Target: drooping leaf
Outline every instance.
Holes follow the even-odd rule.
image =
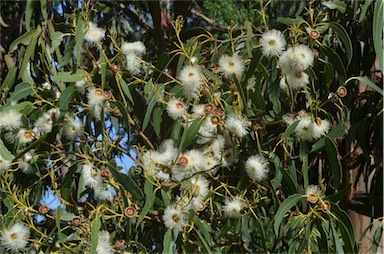
[[[182,146],[182,150],[183,150],[189,146],[197,137],[198,132],[204,120],[204,118],[199,118],[195,120],[194,120],[192,124],[186,129],[184,130],[185,134],[185,138],[183,143]],[[184,137],[184,134],[183,135]]]
[[[26,82],[23,82],[17,85],[16,86],[13,92],[12,92],[7,100],[8,103],[12,102],[16,102],[29,96],[35,93],[34,92],[32,85]]]
[[[90,253],[96,253],[96,249],[98,244],[100,228],[101,228],[101,220],[99,216],[97,216],[91,223],[91,248],[92,252]]]
[[[135,199],[140,200],[145,197],[142,191],[135,181],[128,175],[123,174],[116,169],[116,167],[110,164],[108,164],[108,167],[111,172],[113,176],[124,188],[125,189],[129,191]]]
[[[85,70],[79,69],[74,73],[70,72],[60,72],[56,75],[52,77],[56,82],[75,82],[83,80],[86,74]]]
[[[83,45],[84,36],[85,32],[86,24],[84,20],[79,20],[79,21],[76,26],[75,39],[76,61],[79,66],[81,62],[81,61],[82,43]]]
[[[346,3],[339,0],[329,0],[331,1],[322,2],[322,5],[326,6],[328,8],[333,10],[335,9],[341,12],[341,13],[345,13],[347,6],[347,4]]]
[[[341,164],[338,157],[338,152],[336,146],[333,142],[329,137],[325,137],[325,148],[330,166],[332,178],[332,180],[334,187],[338,187],[340,183],[342,172]]]
[[[10,161],[12,161],[14,157],[12,154],[7,148],[4,144],[1,138],[0,141],[0,156],[4,159]]]
[[[60,110],[65,111],[67,111],[69,107],[69,104],[72,102],[76,92],[76,87],[74,86],[69,86],[64,89],[64,90],[61,94],[58,102]]]
[[[304,19],[302,17],[298,17],[294,19],[292,18],[282,17],[280,17],[276,19],[276,23],[277,22],[287,25],[298,25],[304,22]]]
[[[330,29],[331,27],[332,29],[340,40],[345,51],[347,56],[348,61],[347,65],[349,65],[351,61],[353,56],[353,52],[352,43],[350,38],[345,28],[338,23],[334,22],[330,22],[329,25]]]
[[[375,1],[374,11],[373,20],[373,32],[372,30],[373,38],[373,42],[378,61],[379,61],[381,70],[383,70],[383,46],[382,42],[383,26],[383,17],[384,5],[384,1]]]
[[[305,197],[305,195],[299,194],[295,194],[290,196],[282,203],[281,204],[274,217],[274,230],[276,235],[278,235],[280,226],[287,212],[295,205],[296,205],[299,200]]]
[[[383,89],[382,89],[375,84],[366,77],[358,76],[356,77],[352,77],[345,81],[345,85],[346,84],[350,81],[355,80],[357,80],[369,86],[379,93],[382,96],[384,96],[384,94]]]

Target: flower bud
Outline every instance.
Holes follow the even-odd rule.
[[[49,207],[46,205],[41,205],[38,209],[38,211],[39,213],[44,215],[48,213],[49,211]]]
[[[131,207],[127,207],[124,212],[125,216],[127,216],[129,218],[133,218],[137,215],[137,211],[134,207],[130,206]]]
[[[71,222],[72,225],[78,227],[81,223],[82,222],[80,218],[74,218]]]
[[[337,90],[336,92],[339,97],[342,98],[346,96],[347,95],[347,91],[346,87],[342,86],[340,86]]]

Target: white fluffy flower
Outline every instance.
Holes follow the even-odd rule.
[[[30,236],[30,232],[29,228],[25,226],[21,223],[15,223],[11,228],[7,229],[4,230],[2,235],[1,238],[1,245],[6,249],[10,251],[15,252],[19,251],[21,249],[25,248],[28,242],[28,237]]]
[[[0,112],[0,130],[3,129],[8,130],[12,130],[20,128],[22,124],[21,118],[22,116],[20,112],[11,109],[6,111]]]
[[[314,59],[314,54],[312,50],[306,45],[299,44],[294,47],[293,52],[292,58],[292,62],[296,69],[301,70],[305,70],[309,67],[313,65]]]
[[[232,77],[232,75],[234,75],[239,78],[241,77],[245,69],[245,68],[244,64],[241,58],[238,54],[233,54],[232,56],[226,55],[221,56],[218,63],[219,64],[219,68],[223,75],[228,78]]]
[[[86,81],[87,80],[82,79],[84,80],[79,81],[78,80],[75,84],[76,89],[81,93],[83,93],[81,94],[85,93],[85,91],[88,85]]]
[[[169,206],[165,209],[163,217],[162,216],[165,225],[167,228],[174,229],[178,231],[182,231],[182,228],[187,224],[187,220],[186,215],[180,206],[178,206],[172,205],[174,206]]]
[[[53,120],[51,116],[48,112],[46,112],[36,120],[33,131],[39,136],[44,134],[47,133],[51,132],[53,124]]]
[[[63,126],[64,133],[69,139],[73,140],[77,138],[77,137],[81,135],[83,129],[83,125],[79,122],[72,118],[70,118],[68,117],[65,122]]]
[[[28,152],[24,154],[23,158],[19,160],[19,167],[22,172],[26,174],[30,174],[34,172],[32,165],[30,163],[31,159],[33,164],[34,154],[33,156],[32,152]]]
[[[181,188],[182,189],[185,191],[189,191],[193,196],[198,197],[204,198],[207,196],[209,189],[209,182],[205,177],[201,176],[195,176],[187,181],[183,182]]]
[[[135,41],[137,42],[124,42],[121,47],[123,54],[127,55],[129,54],[133,54],[140,57],[145,54],[146,50],[146,48],[144,44],[140,41]]]
[[[140,73],[142,68],[142,61],[140,57],[135,54],[127,54],[126,57],[127,66],[127,70],[134,75],[136,75]]]
[[[20,143],[23,144],[28,143],[34,140],[36,135],[34,131],[25,129],[20,129],[17,135],[17,137]]]
[[[106,99],[104,95],[104,91],[100,88],[90,88],[89,87],[87,96],[88,102],[88,104],[91,106],[102,105]]]
[[[100,231],[98,237],[98,244],[96,249],[96,253],[99,254],[112,254],[114,253],[112,247],[110,240],[110,236],[108,231],[102,230],[104,231]]]
[[[181,101],[177,99],[173,98],[170,100],[169,101],[166,109],[170,117],[176,120],[184,115],[186,109],[186,105]]]
[[[233,218],[238,218],[242,216],[242,211],[245,207],[246,206],[243,200],[238,196],[237,196],[233,198],[226,198],[223,207],[224,214],[226,217]]]
[[[191,171],[192,173],[199,169],[203,166],[204,161],[204,157],[201,152],[195,149],[194,149],[187,151],[180,155],[178,159],[178,163],[186,169]]]
[[[279,57],[279,59],[277,63],[277,67],[281,69],[282,69],[287,72],[288,71],[291,69],[293,53],[293,51],[292,47],[289,47],[287,50],[282,53]]]
[[[5,160],[0,154],[0,174],[5,171],[10,167],[11,163],[11,161],[7,160]]]
[[[299,117],[299,122],[295,129],[295,134],[303,140],[311,141],[313,139],[314,129],[314,125],[312,121],[310,116],[307,115]]]
[[[226,120],[227,129],[232,133],[241,138],[248,134],[248,129],[249,123],[248,119],[244,116],[245,117],[241,117],[235,114],[229,114]]]
[[[249,177],[254,180],[259,181],[263,180],[264,179],[268,176],[269,170],[269,163],[267,159],[266,159],[261,155],[251,155],[247,160],[245,164],[245,169]]]
[[[82,172],[84,181],[84,185],[87,186],[92,187],[90,188],[95,189],[102,185],[102,180],[99,175],[99,174],[94,168],[92,164],[86,163],[88,164],[84,164],[82,168]]]
[[[260,44],[262,47],[262,53],[267,56],[279,56],[284,50],[286,43],[286,42],[283,35],[280,31],[273,29],[263,34],[260,40]]]
[[[192,113],[195,117],[200,118],[198,117],[202,117],[206,115],[204,110],[205,106],[205,104],[199,104],[194,106],[193,105]]]
[[[300,89],[304,87],[308,84],[309,84],[309,75],[303,71],[297,70],[293,70],[289,72],[286,75],[287,82],[292,89]]]
[[[313,131],[313,137],[316,139],[318,139],[323,136],[327,134],[328,133],[331,126],[330,122],[326,119],[323,119],[317,118],[315,124],[314,122]]]
[[[288,87],[289,88],[286,82],[286,78],[284,76],[282,77],[281,78],[279,83],[280,89],[282,89],[284,91],[288,91]]]
[[[202,76],[200,68],[196,66],[188,65],[190,66],[186,66],[181,70],[179,78],[183,87],[183,91],[185,96],[189,98],[196,98],[198,94],[197,94],[200,87],[202,83]]]
[[[105,35],[106,30],[101,28],[97,27],[97,25],[91,22],[90,22],[87,30],[83,38],[93,46],[100,44],[103,39]]]
[[[317,202],[319,198],[322,198],[322,193],[318,186],[319,185],[309,185],[306,190],[307,200],[308,202],[313,203],[313,204]]]
[[[94,188],[94,195],[96,199],[106,200],[108,201],[112,201],[115,195],[114,193],[114,189],[110,184],[106,183],[101,183]]]

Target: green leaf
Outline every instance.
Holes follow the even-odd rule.
[[[61,42],[63,41],[64,35],[63,33],[56,31],[52,33],[51,38],[51,44],[50,53],[52,54],[59,45],[60,47]]]
[[[146,129],[149,123],[152,113],[154,107],[157,101],[155,100],[155,96],[153,96],[148,103],[148,105],[145,116],[143,121],[142,130],[143,132]]]
[[[373,0],[366,0],[364,3],[363,8],[362,6],[360,16],[358,22],[361,23],[364,19],[366,15],[366,13],[370,5],[372,4]]]
[[[76,164],[71,165],[71,166],[65,175],[65,176],[61,185],[61,194],[63,199],[69,202],[71,201],[72,191],[72,184],[74,177],[75,174],[78,168],[78,164],[79,162],[74,163]]]
[[[279,113],[281,111],[280,92],[279,80],[277,78],[276,80],[269,82],[267,89],[269,98],[273,105],[273,109],[275,113]]]
[[[199,118],[195,120],[194,120],[192,124],[185,130],[184,131],[186,132],[185,137],[185,139],[182,145],[182,149],[180,150],[183,150],[189,146],[196,138],[199,130],[204,120],[204,118]]]
[[[338,158],[338,152],[336,146],[333,142],[329,137],[325,137],[325,148],[330,166],[333,184],[334,188],[339,186],[342,173],[342,171],[341,164]]]
[[[91,223],[91,247],[92,245],[91,251],[92,249],[91,253],[96,253],[96,249],[98,244],[100,228],[101,228],[101,221],[99,216],[97,216]]]
[[[133,105],[134,104],[134,100],[133,99],[128,85],[125,81],[121,75],[119,75],[119,84],[121,87],[124,93],[130,101]]]
[[[161,132],[161,123],[163,111],[162,107],[158,106],[157,105],[154,109],[153,114],[153,127],[155,132],[157,136],[160,136]]]
[[[280,225],[286,214],[299,200],[305,197],[305,195],[299,194],[295,194],[290,196],[279,206],[279,208],[274,217],[274,230],[276,235],[278,235],[279,231]]]
[[[10,45],[8,53],[12,53],[13,51],[17,49],[17,47],[20,43],[26,46],[27,46],[35,34],[36,32],[36,30],[32,30],[32,31],[27,32],[22,35],[12,42],[12,44]]]
[[[106,68],[107,66],[105,57],[105,53],[100,47],[100,60],[101,76],[101,86],[103,90],[105,88],[106,78],[106,73],[107,69]]]
[[[212,236],[209,234],[213,232],[213,230],[212,228],[206,221],[202,220],[196,216],[194,222],[197,227],[202,234],[202,235],[209,246],[211,246],[213,245]]]
[[[0,156],[4,159],[10,161],[12,161],[14,157],[12,154],[7,148],[4,144],[1,138],[0,141]]]
[[[373,23],[373,33],[372,31],[373,37],[373,41],[374,47],[378,61],[379,61],[381,70],[383,70],[383,45],[382,41],[383,27],[383,17],[384,1],[376,1],[374,8]]]
[[[217,85],[222,85],[223,83],[223,81],[216,75],[209,70],[208,69],[204,69],[203,72],[204,75],[210,78],[214,81],[215,81]]]
[[[327,136],[328,137],[331,139],[340,138],[343,136],[344,136],[346,129],[344,121],[340,121],[336,126],[336,127],[331,129]],[[310,153],[316,152],[325,146],[325,138],[323,137],[314,144],[312,146]]]
[[[245,110],[247,114],[248,117],[249,115],[249,110],[247,106],[247,99],[245,95],[244,90],[238,79],[234,75],[234,78],[233,78],[236,85],[236,87],[240,95],[242,107],[240,107],[240,110]]]
[[[61,220],[64,221],[71,221],[76,218],[79,218],[79,216],[78,216],[73,213],[66,213],[68,212],[64,213],[61,215]]]
[[[27,2],[25,12],[25,26],[27,31],[29,31],[31,27],[30,25],[31,21],[32,15],[34,12],[34,7],[37,2],[33,0],[27,0]]]
[[[254,37],[252,25],[252,23],[247,20],[245,23],[244,22],[247,31],[246,38],[246,46],[248,57],[251,58],[252,56],[252,46],[251,44],[252,40]]]
[[[32,85],[26,82],[23,82],[17,85],[16,86],[14,90],[10,95],[10,96],[7,100],[8,103],[13,102],[11,101],[15,102],[25,98],[30,95],[34,94],[34,89],[33,91]]]
[[[334,10],[332,9],[337,9],[339,11],[343,14],[345,13],[347,6],[347,4],[346,3],[339,0],[330,0],[332,1],[327,1],[322,3],[322,5],[326,6],[328,8]]]
[[[86,24],[84,20],[79,20],[79,21],[76,26],[75,39],[76,61],[79,66],[81,62],[81,55],[83,43],[84,37],[85,32]]]
[[[353,80],[357,80],[369,86],[379,93],[382,96],[384,96],[384,94],[383,89],[382,89],[375,84],[366,77],[358,76],[356,77],[352,77],[345,81],[345,86],[349,81]]]
[[[1,86],[2,94],[4,90],[8,88],[9,89],[11,89],[13,85],[16,78],[17,70],[17,66],[15,65],[13,66],[12,66],[7,75]]]
[[[19,75],[19,77],[22,77],[24,81],[27,81],[32,82],[29,80],[27,80],[23,77],[27,76],[30,80],[29,74],[30,68],[27,68],[27,66],[31,59],[33,59],[35,54],[35,50],[37,42],[37,40],[40,34],[41,30],[40,26],[38,26],[38,27],[35,31],[35,33],[28,44],[22,60]]]
[[[156,192],[153,191],[153,187],[152,183],[148,180],[146,180],[144,187],[145,199],[145,203],[143,208],[140,213],[140,215],[138,219],[136,225],[136,229],[141,224],[145,217],[153,206],[155,199]]]
[[[128,175],[123,174],[116,169],[116,167],[110,164],[108,164],[108,167],[111,172],[113,176],[124,188],[125,189],[129,191],[135,199],[140,200],[145,197],[142,191],[135,181]]]
[[[348,62],[347,66],[348,65],[349,65],[352,59],[353,53],[352,43],[350,38],[347,32],[344,27],[340,25],[341,24],[335,22],[331,22],[330,24],[329,22],[329,27],[333,30],[342,43],[343,48],[344,47],[347,56]]]
[[[47,10],[47,0],[40,0],[41,12],[43,17],[45,21],[48,19]]]
[[[287,138],[293,133],[300,121],[298,120],[291,124],[283,134],[281,137],[282,138]]]
[[[29,101],[25,101],[18,104],[12,105],[13,104],[9,105],[0,107],[0,112],[2,111],[13,110],[11,109],[18,111],[22,113],[29,112],[30,110],[34,110],[31,108],[33,107],[33,103]]]
[[[72,102],[76,92],[76,90],[75,86],[67,86],[61,94],[58,103],[58,105],[61,111],[67,111],[69,107],[69,104]]]
[[[83,80],[86,74],[87,73],[83,70],[79,69],[74,73],[70,72],[61,72],[56,75],[51,78],[53,78],[55,82],[75,82]]]
[[[342,239],[344,243],[345,253],[356,253],[356,243],[355,243],[353,227],[349,217],[347,213],[339,208],[339,206],[334,203],[331,203],[331,213],[335,216],[337,217],[337,223],[338,227],[336,227],[340,230]]]
[[[173,234],[171,229],[168,229],[165,234],[164,236],[163,245],[163,252],[161,253],[165,254],[176,253],[176,249],[175,238],[174,240]]]
[[[117,100],[116,102],[115,102],[122,115],[123,126],[124,128],[127,133],[129,137],[130,133],[131,126],[129,122],[129,113],[127,109],[121,102]]]
[[[293,18],[281,17],[277,18],[276,21],[277,22],[287,25],[294,25],[292,24],[298,25],[304,22],[305,20],[301,17],[300,16],[294,19]]]
[[[161,191],[161,195],[163,200],[164,206],[167,206],[165,207],[172,205],[170,200],[166,192],[162,189]]]
[[[373,235],[373,241],[371,253],[378,253],[377,250],[380,245],[382,237],[383,231],[382,223],[375,231]],[[375,223],[381,223],[379,222],[381,221],[377,222]]]
[[[327,54],[329,62],[331,63],[336,70],[338,74],[338,80],[340,85],[344,83],[346,78],[346,71],[343,63],[339,55],[329,47],[327,46],[322,46],[321,49],[326,56]]]

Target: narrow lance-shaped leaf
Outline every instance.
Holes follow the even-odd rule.
[[[384,1],[375,1],[374,11],[373,20],[373,42],[377,58],[380,64],[381,70],[383,70],[383,45],[382,41],[383,29],[383,17]]]
[[[285,216],[288,211],[295,205],[296,205],[299,200],[305,197],[305,195],[299,194],[295,194],[290,196],[279,206],[279,208],[274,217],[274,230],[276,235],[278,235],[279,230],[281,223]]]
[[[4,159],[10,161],[12,161],[14,157],[12,154],[7,148],[4,144],[1,138],[0,141],[0,156]]]
[[[96,249],[98,244],[100,228],[101,228],[101,221],[99,216],[97,216],[91,223],[91,246],[92,252],[90,253],[96,253]]]
[[[352,77],[347,80],[346,80],[345,84],[346,84],[350,81],[355,80],[357,80],[369,86],[379,93],[382,96],[384,96],[384,94],[383,89],[382,89],[367,78],[367,77],[358,76],[356,77]]]
[[[341,24],[334,22],[329,23],[329,25],[333,30],[336,34],[338,38],[339,38],[346,53],[348,61],[348,65],[349,65],[352,59],[353,54],[352,43],[350,38],[347,32],[344,27],[340,25]]]
[[[338,187],[340,183],[341,175],[341,164],[338,158],[338,152],[336,147],[332,140],[327,137],[325,137],[325,148],[330,166],[332,178],[332,180],[334,187]]]

